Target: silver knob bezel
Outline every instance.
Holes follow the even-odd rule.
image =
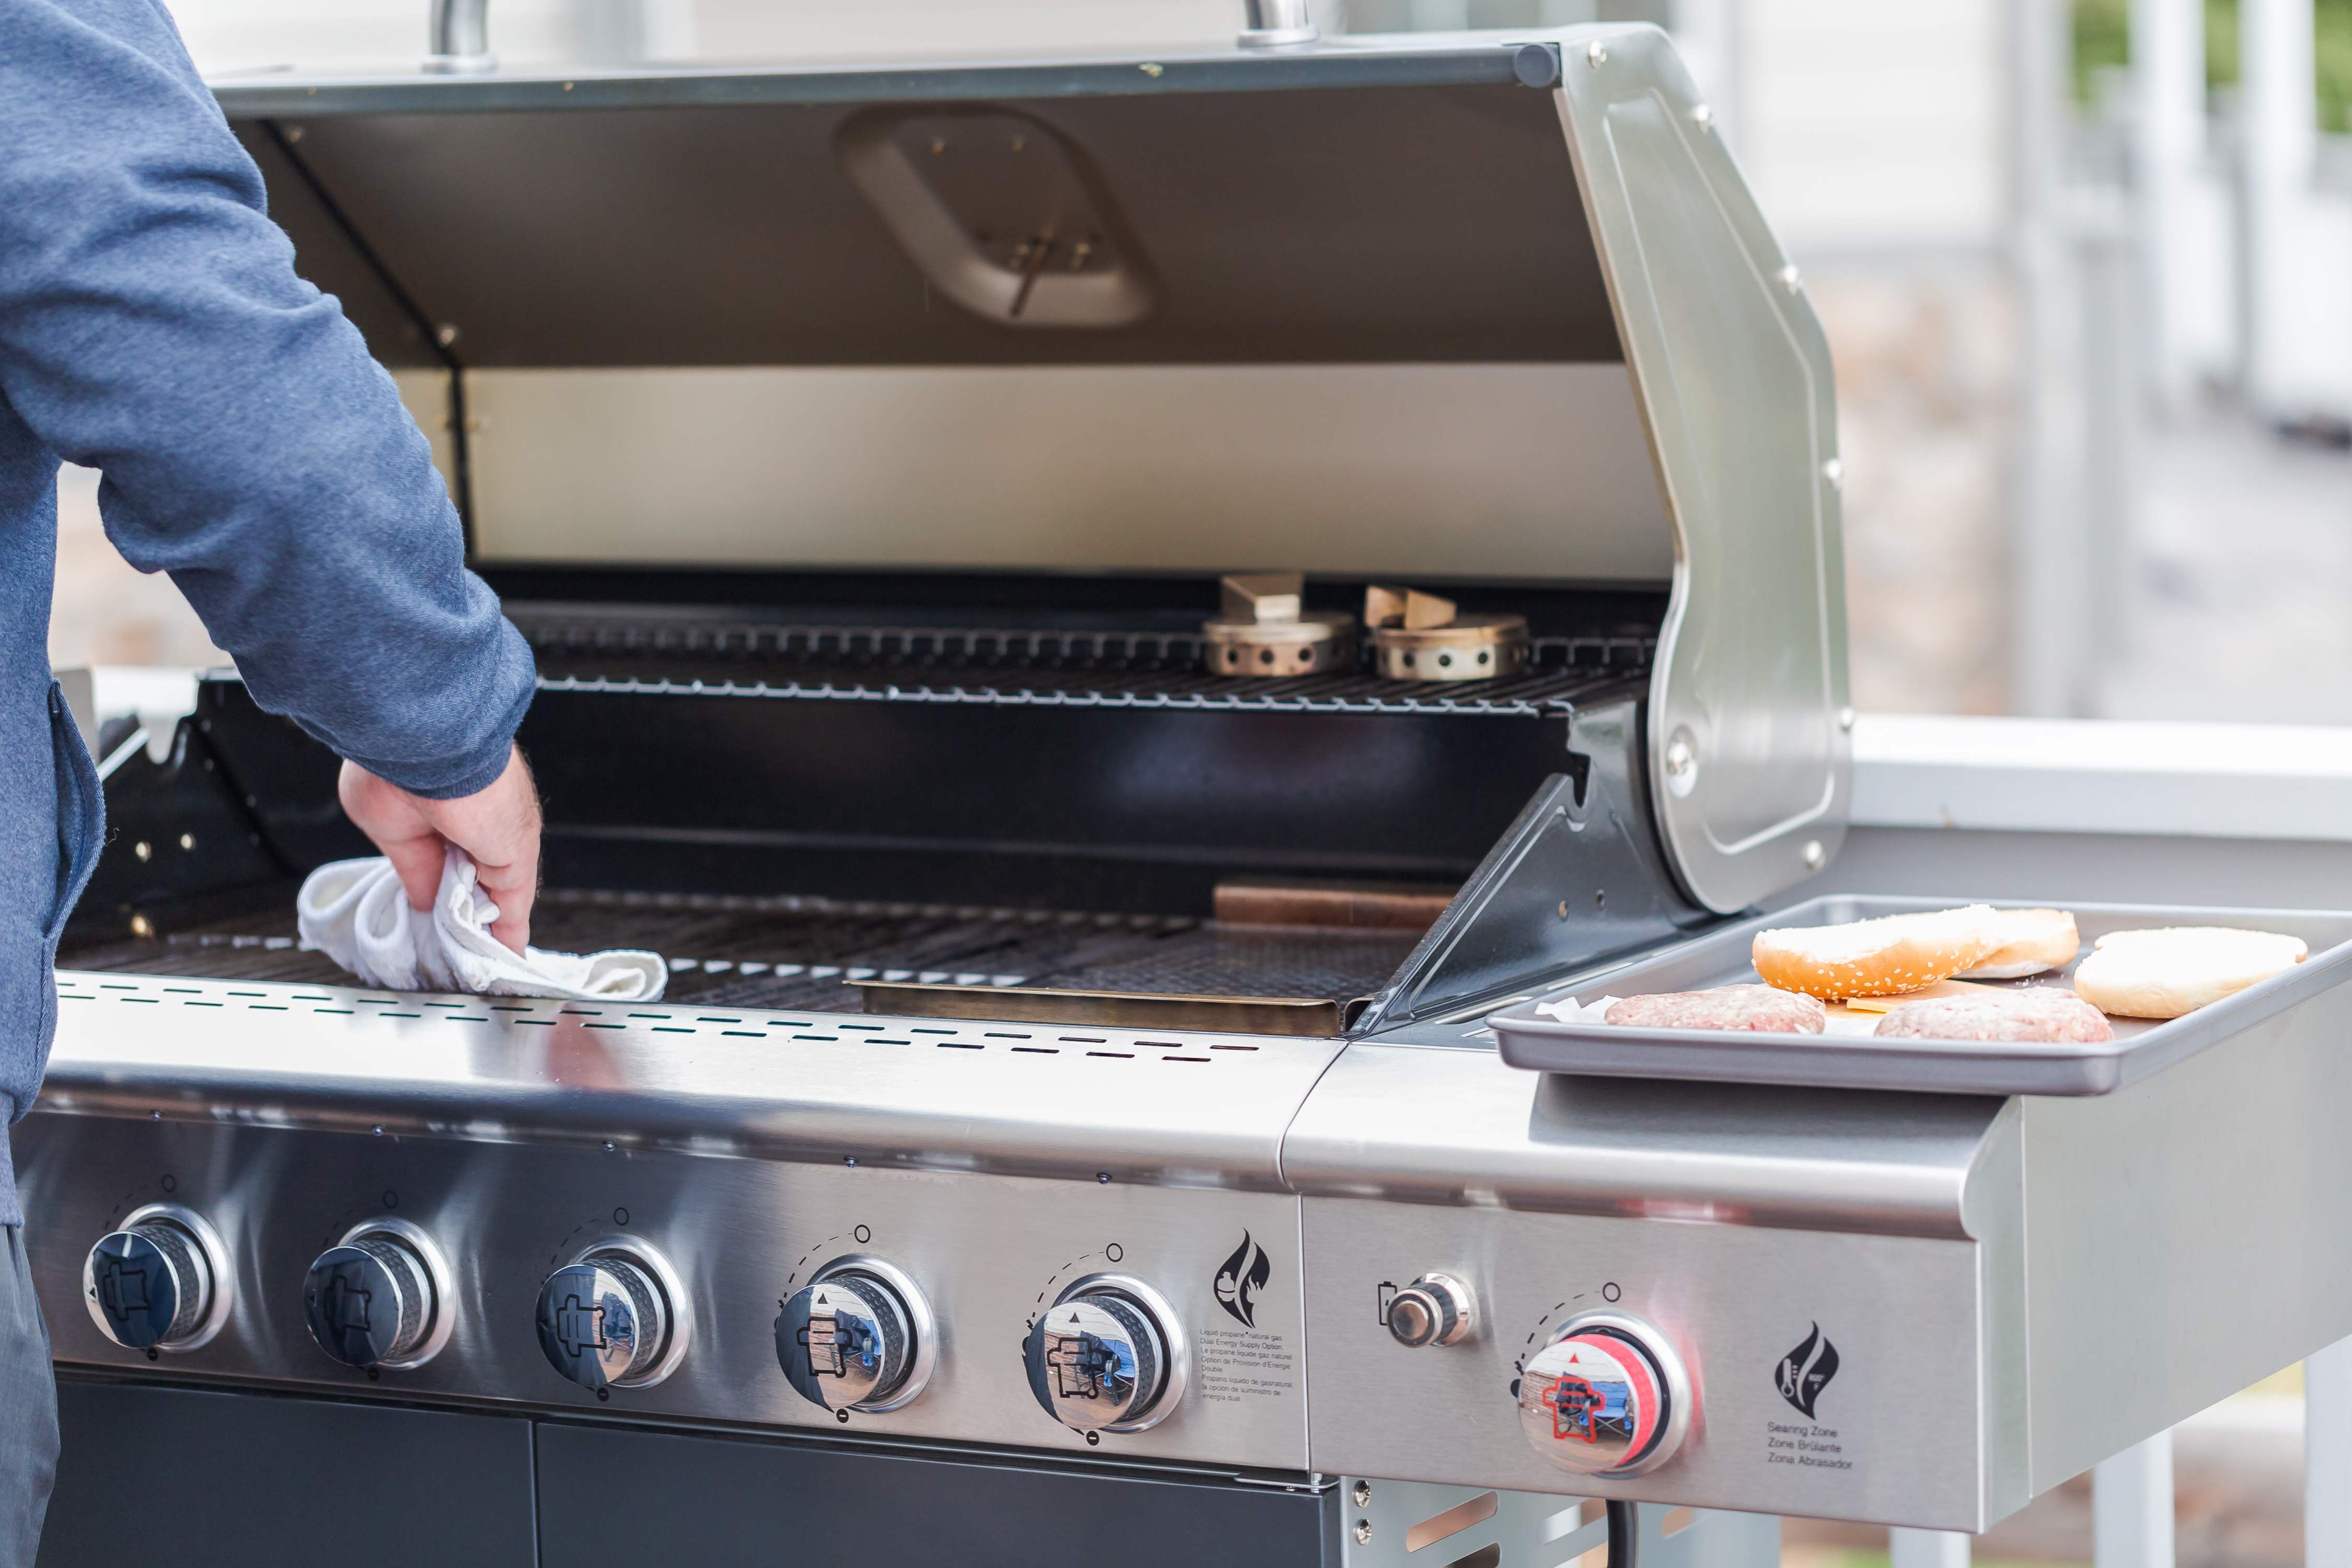
[[[921,1395],[935,1371],[940,1352],[940,1334],[937,1321],[922,1289],[902,1268],[880,1258],[865,1254],[850,1254],[833,1259],[814,1271],[807,1283],[809,1288],[844,1275],[861,1275],[876,1280],[894,1292],[908,1319],[913,1347],[908,1369],[898,1387],[884,1400],[852,1404],[845,1407],[865,1414],[887,1414],[904,1407]]]
[[[109,1231],[110,1236],[155,1221],[166,1222],[190,1237],[210,1273],[209,1298],[205,1315],[194,1331],[183,1339],[159,1341],[153,1349],[167,1353],[183,1353],[203,1348],[224,1330],[231,1314],[235,1291],[228,1252],[218,1232],[201,1215],[184,1205],[159,1203],[143,1205],[130,1212]],[[122,1349],[107,1328],[102,1308],[98,1304],[91,1257],[85,1254],[82,1285],[85,1308],[108,1342]]]
[[[629,1237],[608,1237],[583,1248],[562,1267],[593,1262],[599,1258],[615,1258],[634,1265],[650,1277],[662,1299],[667,1336],[662,1355],[650,1370],[635,1377],[609,1379],[610,1387],[626,1389],[650,1388],[672,1375],[682,1363],[691,1343],[694,1324],[690,1302],[681,1279],[666,1257],[651,1245]]]
[[[1638,1458],[1607,1470],[1570,1472],[1599,1479],[1628,1479],[1648,1473],[1675,1457],[1692,1425],[1695,1405],[1693,1387],[1683,1361],[1664,1331],[1647,1320],[1633,1314],[1601,1310],[1579,1313],[1558,1325],[1544,1341],[1544,1349],[1580,1332],[1605,1328],[1630,1341],[1647,1358],[1664,1382],[1667,1398],[1666,1419],[1646,1453]]]
[[[445,1253],[424,1228],[404,1218],[385,1217],[363,1221],[346,1231],[336,1245],[348,1246],[367,1237],[384,1237],[399,1243],[421,1261],[431,1295],[429,1325],[425,1336],[408,1356],[374,1363],[376,1368],[391,1371],[415,1370],[429,1362],[446,1347],[452,1338],[457,1314],[454,1277]]]
[[[1099,1430],[1121,1434],[1144,1431],[1161,1423],[1176,1409],[1189,1384],[1190,1343],[1181,1317],[1167,1298],[1142,1279],[1124,1273],[1096,1273],[1077,1279],[1056,1296],[1052,1305],[1057,1307],[1082,1296],[1106,1294],[1124,1297],[1144,1310],[1161,1338],[1167,1366],[1159,1389],[1139,1417],[1104,1425]]]

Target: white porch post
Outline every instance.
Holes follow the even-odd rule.
[[[2257,414],[2291,414],[2297,332],[2303,329],[2295,295],[2303,223],[2316,153],[2315,46],[2313,0],[2242,0],[2240,22],[2243,168],[2247,229],[2247,394]]]
[[[2173,1444],[2168,1429],[2098,1465],[2094,1473],[2095,1568],[2173,1568],[2175,1557],[2173,1499]]]
[[[2200,174],[2207,136],[2203,0],[2133,0],[2130,17],[2134,174],[2146,350],[2143,364],[2147,385],[2159,405],[2170,411],[2185,406],[2193,390],[2194,370],[2189,359],[2188,324],[2192,308],[2186,256],[2193,248],[2191,193]]]
[[[2305,1562],[2308,1568],[2352,1568],[2352,1339],[2347,1339],[2310,1356],[2305,1363]]]
[[[1972,1538],[1965,1533],[1899,1528],[1890,1529],[1890,1568],[1970,1568]]]

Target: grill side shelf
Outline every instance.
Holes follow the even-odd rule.
[[[1488,1017],[1506,1062],[1523,1068],[1584,1075],[1975,1095],[2093,1096],[2111,1093],[2294,1010],[2315,1006],[2347,1011],[2340,988],[2352,975],[2352,912],[2073,904],[2084,943],[2114,931],[2175,926],[2235,926],[2299,935],[2312,950],[2303,963],[2235,994],[2168,1022],[2111,1018],[2116,1038],[2102,1044],[1934,1041],[1829,1033],[1818,1036],[1623,1027],[1562,1021],[1536,1010],[1549,1001],[1685,990],[1759,980],[1748,958],[1756,932],[1766,928],[1822,925],[1981,901],[2018,906],[2018,900],[1835,895],[1740,921],[1658,954],[1580,975],[1534,998],[1513,1003]],[[2063,974],[2043,974],[2017,984],[2063,984]]]

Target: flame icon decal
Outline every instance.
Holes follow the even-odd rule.
[[[1822,1335],[1816,1321],[1804,1340],[1780,1361],[1775,1377],[1780,1396],[1809,1418],[1814,1417],[1817,1397],[1839,1370],[1840,1359],[1834,1345]]]
[[[1238,1248],[1223,1262],[1214,1281],[1214,1292],[1219,1305],[1245,1327],[1255,1327],[1255,1313],[1259,1296],[1270,1278],[1271,1265],[1269,1258],[1246,1231]]]

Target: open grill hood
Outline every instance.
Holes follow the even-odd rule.
[[[658,602],[667,579],[751,570],[854,580],[1192,580],[1250,565],[1303,567],[1320,581],[1389,578],[1541,592],[1671,586],[1645,700],[1651,805],[1675,877],[1698,904],[1727,912],[1801,879],[1836,851],[1848,804],[1844,635],[1831,365],[1817,321],[1662,33],[1606,25],[1479,42],[1354,39],[1308,50],[1075,62],[224,84],[219,100],[264,169],[305,274],[341,299],[432,433],[485,570],[626,568]]]

